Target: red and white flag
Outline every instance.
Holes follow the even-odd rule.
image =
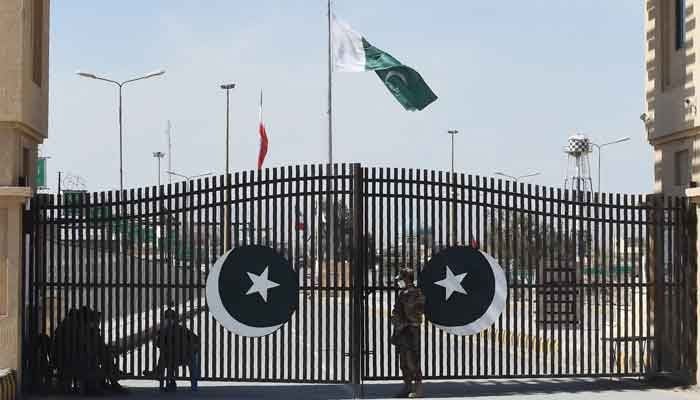
[[[263,95],[261,90],[259,113],[259,127],[260,143],[260,147],[258,157],[258,161],[257,166],[258,170],[261,170],[267,153],[268,147],[268,139],[265,126],[263,119]]]

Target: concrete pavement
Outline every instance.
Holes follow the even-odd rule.
[[[466,399],[477,398],[481,400],[502,399],[551,400],[555,399],[666,400],[700,399],[700,388],[656,387],[649,386],[639,380],[625,379],[621,380],[603,379],[581,379],[525,380],[496,380],[449,382],[429,382],[425,384],[425,399]],[[212,382],[201,382],[199,392],[191,392],[188,382],[178,382],[178,390],[174,393],[164,393],[159,391],[156,382],[142,381],[122,381],[129,389],[129,394],[103,397],[99,399],[239,399],[280,400],[294,399],[313,400],[341,400],[353,398],[351,387],[346,385],[309,385],[241,383],[231,384]],[[401,386],[395,382],[390,383],[370,383],[363,386],[364,398],[373,399],[389,399]],[[52,399],[74,399],[85,397],[67,396],[51,396]],[[41,399],[32,395],[31,399]]]

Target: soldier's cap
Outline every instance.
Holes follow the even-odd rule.
[[[394,277],[396,281],[400,280],[413,281],[414,279],[414,272],[412,268],[403,267],[399,269],[399,274]]]
[[[177,314],[174,310],[170,309],[169,309],[165,311],[163,315],[163,319],[168,320],[177,320]]]

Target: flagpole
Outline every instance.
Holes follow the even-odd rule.
[[[327,4],[328,8],[328,158],[329,168],[333,163],[333,149],[332,134],[333,130],[332,121],[332,65],[331,20],[331,0],[328,0]]]
[[[334,181],[332,177],[333,163],[333,142],[332,138],[333,128],[332,105],[332,32],[331,0],[327,0],[328,12],[328,158],[327,177],[328,175],[327,186],[328,194],[326,202],[326,209],[331,211],[327,216],[328,238],[328,246],[329,252],[327,262],[330,271],[336,272],[336,266],[334,258],[335,248],[334,232],[335,222],[335,211],[336,205],[332,200],[333,187]]]

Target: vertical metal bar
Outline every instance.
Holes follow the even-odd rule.
[[[249,186],[247,170],[240,173],[240,188],[237,188],[235,195],[239,197],[235,208],[237,213],[234,227],[236,234],[242,242],[244,246],[250,244],[248,214],[248,208],[250,196],[248,192]],[[251,372],[247,366],[247,338],[236,335],[236,342],[237,346],[236,350],[237,366],[240,372],[236,377],[240,379],[245,379]],[[239,195],[239,189],[241,194]]]
[[[333,169],[338,167],[336,164],[331,164],[326,167],[326,174],[328,177],[326,181],[327,186],[326,191],[329,195],[327,207],[329,211],[327,218],[329,230],[328,235],[328,240],[326,240],[327,258],[326,258],[328,266],[326,269],[325,280],[326,281],[323,299],[325,303],[325,312],[322,319],[325,324],[325,333],[323,339],[323,345],[325,360],[325,381],[329,381],[331,368],[330,359],[331,352],[330,351],[331,336],[330,323],[331,317],[330,310],[330,306],[334,285],[332,276],[334,277],[338,270],[337,264],[338,260],[336,256],[336,244],[338,239],[337,228],[339,226],[338,215],[339,206],[335,197],[334,173]]]
[[[539,369],[538,361],[533,360],[533,339],[540,337],[533,328],[533,320],[537,314],[533,312],[533,308],[537,307],[536,298],[533,302],[533,294],[535,282],[539,283],[539,280],[535,281],[535,275],[533,272],[533,266],[538,269],[539,263],[539,248],[540,243],[539,232],[539,224],[540,218],[538,212],[539,199],[537,195],[538,191],[538,187],[536,187],[535,202],[535,209],[532,203],[533,197],[531,184],[527,184],[527,193],[526,191],[527,204],[526,209],[528,210],[526,228],[527,235],[525,237],[529,244],[526,258],[522,259],[527,262],[527,267],[528,285],[525,290],[526,297],[522,297],[521,318],[523,324],[527,315],[527,331],[528,335],[527,358],[527,369],[525,369],[525,362],[523,359],[522,369],[522,373],[526,375],[535,375]],[[535,362],[537,371],[533,371],[533,362]],[[524,348],[520,355],[525,359]]]
[[[361,257],[363,226],[363,195],[362,191],[363,177],[363,170],[359,164],[352,164],[352,181],[353,239],[352,269],[353,273],[353,289],[352,302],[353,306],[352,315],[353,320],[352,327],[353,332],[352,349],[353,361],[351,383],[356,386],[361,384],[362,374],[363,369],[362,364],[362,351],[363,335],[362,316],[363,312],[362,307],[362,295],[364,268]]]
[[[460,244],[466,246],[471,246],[470,236],[471,238],[471,221],[469,215],[471,208],[471,202],[467,200],[466,191],[466,178],[464,173],[460,173],[460,185],[459,189],[460,193],[461,210],[459,215],[460,217],[459,236],[461,240]],[[462,335],[461,339],[460,364],[459,377],[465,377],[468,373],[466,368],[467,362],[466,358],[467,350],[467,337]],[[471,335],[469,335],[469,351],[471,351]]]
[[[518,263],[516,264],[521,276],[519,280],[520,284],[519,294],[520,306],[514,304],[515,323],[516,327],[520,321],[520,336],[514,353],[515,375],[526,375],[526,362],[525,351],[530,345],[529,337],[533,333],[525,328],[525,317],[531,315],[525,311],[526,299],[526,292],[530,282],[525,265],[530,266],[529,257],[530,251],[524,250],[527,245],[529,250],[531,242],[529,233],[530,225],[526,223],[530,220],[531,212],[530,208],[526,208],[526,203],[525,184],[519,183],[514,205],[520,211],[515,215],[519,216],[517,224],[520,228],[520,235],[519,239],[521,242],[518,250],[517,239],[514,245],[514,254],[517,254]],[[518,374],[517,363],[518,357],[520,360],[520,368]],[[515,204],[518,199],[520,204]]]
[[[509,229],[509,215],[507,210],[509,198],[507,193],[510,189],[510,181],[506,182],[505,187],[506,194],[504,195],[503,180],[497,179],[497,194],[496,205],[498,218],[497,221],[497,242],[496,253],[501,265],[505,265],[506,276],[510,278],[513,272],[510,263],[511,260],[507,259],[510,242],[509,235],[511,233]],[[504,374],[503,366],[509,367],[510,362],[503,359],[503,347],[510,346],[510,335],[506,335],[505,340],[501,339],[493,343],[498,349],[498,357],[495,361],[497,365],[499,376]],[[503,321],[503,313],[498,317],[498,332],[504,332]],[[506,314],[510,312],[509,301],[506,301]],[[504,330],[509,330],[507,324]]]
[[[607,277],[606,264],[608,248],[607,239],[607,228],[609,223],[607,197],[604,192],[600,198],[600,223],[601,227],[599,231],[598,243],[599,247],[600,255],[598,259],[598,267],[600,271],[600,275],[596,274],[597,283],[600,300],[600,308],[596,308],[596,313],[600,315],[599,333],[601,340],[600,346],[602,350],[597,354],[601,354],[602,374],[608,373],[608,351],[611,345],[610,342],[603,342],[602,339],[608,339],[609,335],[606,326],[609,317],[606,307],[609,300],[609,289],[607,285]]]
[[[615,238],[612,244],[613,244],[615,251],[615,259],[611,267],[615,269],[615,263],[619,264],[621,259],[620,246],[621,240],[620,231],[620,227],[622,219],[621,212],[621,206],[622,204],[619,192],[617,193],[615,199]],[[620,306],[622,303],[622,292],[620,284],[622,283],[622,278],[619,265],[615,273],[615,289],[617,313],[612,315],[617,315],[617,328],[616,337],[622,337],[622,311]],[[617,347],[617,355],[618,362],[616,366],[616,373],[622,373],[622,358],[624,355],[621,350],[625,348],[623,343],[619,343]]]
[[[337,238],[333,248],[333,255],[332,259],[335,260],[334,270],[331,295],[328,301],[333,303],[332,308],[332,314],[329,307],[329,319],[328,324],[337,327],[339,326],[338,309],[338,300],[340,296],[342,278],[346,270],[346,265],[343,248],[346,239],[347,225],[347,221],[345,217],[346,203],[341,190],[341,174],[345,164],[340,165],[342,166],[334,165],[333,170],[333,186],[334,192],[333,196],[334,204],[339,204],[341,212],[342,223],[338,230],[340,238]],[[332,357],[332,364],[328,364],[328,368],[333,370],[333,374],[328,376],[328,378],[338,382],[338,362],[339,358],[338,349],[338,329],[331,329],[332,339],[329,343],[329,347],[333,348]],[[341,268],[337,267],[339,260]]]
[[[683,200],[684,213],[683,214],[686,232],[686,241],[683,248],[687,248],[688,264],[689,264],[685,282],[686,293],[691,300],[686,307],[685,319],[690,328],[686,332],[688,344],[690,350],[688,354],[688,366],[692,369],[697,369],[697,348],[695,344],[697,332],[693,328],[697,323],[697,317],[695,313],[697,309],[697,298],[693,297],[698,288],[696,279],[698,271],[697,266],[697,205]]]
[[[668,206],[669,218],[667,229],[669,233],[669,250],[671,265],[671,283],[668,289],[669,294],[670,312],[668,315],[668,326],[671,332],[671,341],[672,345],[671,350],[672,354],[675,353],[673,359],[673,366],[678,372],[680,368],[681,349],[680,344],[680,330],[679,322],[681,314],[680,301],[680,284],[681,280],[680,273],[681,266],[678,258],[677,245],[678,241],[679,225],[677,202],[678,197],[669,197],[667,202]]]
[[[606,295],[604,304],[609,307],[606,313],[608,326],[607,333],[608,344],[607,346],[608,358],[610,362],[608,373],[615,374],[615,365],[613,362],[615,355],[615,349],[614,342],[609,339],[614,339],[613,325],[615,318],[614,302],[615,296],[615,285],[613,267],[613,259],[615,256],[615,244],[613,238],[615,227],[615,220],[614,213],[616,204],[612,193],[608,193],[606,205],[606,222],[608,222],[607,237],[607,242],[605,246],[608,249],[603,267],[603,279]],[[603,351],[603,359],[605,359],[605,351]]]
[[[150,314],[154,304],[151,300],[151,292],[153,288],[153,280],[151,275],[153,254],[154,252],[151,246],[152,240],[156,240],[155,223],[155,219],[152,207],[152,191],[147,187],[143,191],[144,197],[142,198],[143,208],[140,204],[140,210],[143,209],[144,223],[147,230],[142,254],[145,261],[139,265],[139,269],[144,272],[144,277],[143,298],[142,303],[145,311],[144,316],[144,323],[143,330],[150,329],[154,324],[153,322],[155,318]],[[146,345],[143,352],[144,368],[152,371],[156,369],[151,363],[151,353],[155,354],[155,346],[150,345]]]
[[[297,260],[301,259],[301,265],[297,270],[297,274],[300,286],[300,300],[299,309],[295,312],[294,317],[293,327],[288,338],[288,347],[291,353],[288,361],[290,379],[299,379],[300,374],[299,359],[299,338],[300,336],[299,323],[300,314],[306,312],[304,307],[305,291],[303,288],[304,284],[303,277],[306,275],[308,260],[305,250],[302,254],[302,250],[306,242],[305,238],[309,228],[307,215],[302,207],[301,185],[300,187],[301,177],[300,168],[297,164],[293,171],[291,165],[288,169],[288,174],[290,178],[295,178],[289,184],[290,189],[295,194],[294,199],[295,209],[296,227],[294,235],[294,253]],[[300,235],[300,227],[303,227],[304,234]]]
[[[341,328],[341,332],[335,336],[338,337],[340,333],[340,349],[336,351],[340,358],[336,365],[341,368],[339,379],[342,381],[349,381],[346,371],[350,368],[345,368],[346,364],[346,360],[350,361],[350,358],[345,358],[346,344],[346,339],[349,332],[351,334],[350,329],[346,329],[347,320],[346,315],[347,308],[346,304],[346,295],[347,289],[352,285],[346,274],[347,266],[343,271],[340,282],[341,287],[340,294],[340,320],[336,320]],[[342,164],[341,171],[342,176],[340,180],[342,196],[341,196],[343,204],[351,204],[347,194],[348,184],[348,169],[346,164]],[[351,246],[348,241],[352,239],[353,231],[352,223],[350,221],[350,236],[344,234],[341,249],[341,258],[344,262],[350,259],[349,250]],[[347,264],[351,270],[353,268],[352,264],[348,263]]]
[[[441,227],[436,220],[436,209],[439,205],[436,206],[436,200],[440,194],[435,192],[437,188],[435,171],[430,171],[430,180],[425,180],[430,183],[430,225],[432,230],[431,233],[431,247],[433,255],[440,250],[440,239]],[[436,347],[436,329],[434,325],[430,325],[430,330],[425,330],[430,339],[430,350],[426,351],[426,354],[431,354],[431,361],[428,371],[424,371],[424,377],[439,375],[436,362],[438,358],[434,355],[438,351]],[[436,248],[436,231],[438,238],[437,237],[438,244]],[[428,346],[427,337],[425,341],[427,348]]]
[[[301,325],[301,332],[299,329],[299,321],[297,321],[297,330],[299,337],[296,342],[297,344],[297,371],[301,371],[301,379],[308,380],[307,355],[307,346],[306,341],[308,334],[307,323],[310,311],[308,306],[310,294],[309,278],[309,274],[313,274],[314,268],[313,264],[316,259],[312,249],[315,242],[314,237],[316,229],[316,217],[314,212],[309,213],[309,205],[308,172],[308,166],[304,164],[301,179],[303,186],[301,193],[303,193],[303,216],[310,215],[310,221],[309,225],[310,233],[310,238],[303,241],[303,253],[305,257],[304,286],[305,287],[303,299],[303,309]],[[303,356],[300,352],[300,343],[303,339]],[[316,200],[311,195],[311,205]],[[297,175],[299,176],[299,169],[297,169]],[[310,249],[313,254],[308,254]],[[301,362],[301,368],[298,367]]]
[[[116,243],[118,246],[119,238],[118,225],[121,212],[115,202],[117,192],[110,191],[107,195],[108,206],[112,212],[108,226],[107,267],[106,285],[103,290],[106,290],[107,302],[102,304],[104,308],[106,305],[106,312],[102,312],[106,319],[102,324],[103,328],[106,332],[105,336],[108,343],[113,341],[113,326],[115,293],[113,293],[114,285],[113,274],[115,267],[115,258],[117,251],[113,248]]]
[[[135,225],[135,190],[130,188],[125,206],[128,215],[127,246],[126,252],[129,256],[129,260],[128,279],[126,279],[125,298],[125,305],[124,310],[125,314],[123,319],[124,327],[122,339],[130,338],[134,339],[137,333],[135,316],[136,312],[135,307],[136,288],[138,284],[136,278],[136,272],[135,265],[136,261],[135,254],[136,242]],[[129,355],[129,362],[127,371],[133,374],[137,374],[136,367],[136,363],[134,359],[136,354],[136,348]],[[126,327],[128,319],[128,329]]]
[[[42,315],[40,324],[42,333],[48,335],[53,334],[55,328],[54,323],[55,319],[61,318],[55,314],[60,312],[62,303],[59,296],[56,300],[52,294],[49,300],[48,290],[54,293],[58,292],[58,288],[48,285],[49,282],[55,282],[54,274],[61,278],[60,247],[58,246],[57,223],[56,219],[57,207],[61,198],[60,193],[55,196],[51,196],[46,203],[46,209],[44,217],[48,226],[48,238],[47,243],[49,251],[48,258],[44,261],[40,275],[40,295]],[[59,343],[60,353],[59,357],[64,357],[67,352],[66,343]]]
[[[198,181],[198,219],[204,227],[204,233],[203,244],[205,251],[205,273],[207,277],[210,269],[210,253],[213,260],[219,257],[213,250],[211,246],[210,235],[210,226],[213,233],[217,230],[217,225],[210,218],[209,210],[211,206],[211,193],[209,189],[210,177],[205,177],[203,182],[205,186],[202,188],[201,181]],[[209,378],[213,376],[210,372],[210,365],[212,364],[210,347],[211,343],[210,319],[212,319],[211,314],[208,312],[200,317],[200,330],[203,341],[203,351],[201,359],[203,366],[203,371],[202,378]],[[201,293],[201,274],[199,274],[198,283],[200,290],[200,299],[202,298]],[[202,209],[204,211],[202,220]],[[202,194],[205,196],[202,201]]]
[[[114,261],[114,278],[111,282],[111,289],[114,296],[114,301],[113,305],[114,309],[110,322],[112,325],[110,328],[110,335],[114,334],[110,339],[109,343],[119,338],[122,324],[123,325],[122,295],[124,268],[125,270],[124,244],[126,236],[125,233],[125,211],[123,203],[125,192],[124,190],[117,191],[114,198],[117,218],[115,228],[116,235],[115,240],[115,250],[112,254]],[[111,369],[111,365],[107,367],[108,371]]]
[[[367,325],[368,330],[371,325],[371,335],[368,333],[374,346],[375,356],[372,363],[368,362],[365,367],[369,369],[368,374],[379,375],[381,376],[383,372],[383,365],[382,360],[384,353],[384,329],[383,318],[380,318],[377,322],[375,314],[380,307],[383,311],[383,303],[377,303],[378,299],[377,292],[382,290],[378,288],[379,284],[379,271],[372,267],[372,286],[371,290],[368,288],[368,296],[372,295],[372,304],[368,313],[370,321],[370,325]],[[371,168],[371,172],[366,176],[370,176],[371,186],[366,195],[371,198],[371,207],[369,206],[364,210],[370,213],[370,207],[373,214],[371,226],[371,233],[372,237],[376,237],[376,225],[377,221],[376,214],[377,207],[376,205],[377,197],[374,196],[377,192],[376,187],[376,168]],[[379,337],[377,334],[377,325],[379,325]]]
[[[385,262],[389,258],[388,264],[391,264],[390,256],[391,252],[389,247],[384,245],[385,225],[384,207],[385,199],[378,195],[384,192],[384,168],[378,168],[378,177],[379,181],[376,188],[373,184],[372,193],[378,197],[378,234],[375,238],[379,252],[379,257],[381,264],[381,268],[378,274],[378,279],[382,288],[378,291],[378,295],[374,293],[375,305],[378,297],[379,307],[385,307],[385,302],[384,297],[385,289],[384,284],[388,266]],[[391,374],[393,362],[391,363],[392,357],[391,346],[386,346],[382,343],[380,346],[380,356],[378,360],[380,376],[386,376]],[[385,319],[381,318],[379,322],[380,331],[384,332]],[[372,178],[374,179],[377,168],[373,168]],[[385,247],[388,251],[385,255],[384,251]],[[390,329],[387,323],[387,332]]]
[[[579,321],[579,294],[583,290],[578,281],[577,275],[582,262],[582,251],[580,247],[580,241],[579,232],[580,228],[578,217],[583,194],[580,190],[570,191],[570,201],[568,202],[567,209],[569,216],[567,223],[570,233],[570,248],[568,253],[574,255],[567,258],[567,282],[570,287],[568,297],[571,301],[566,308],[568,315],[566,329],[566,343],[561,343],[559,347],[564,347],[567,357],[567,373],[572,374],[576,374],[579,361],[578,352],[574,351],[579,347],[578,338],[576,330],[571,328],[577,328]]]
[[[628,229],[630,206],[627,193],[623,197],[623,225],[622,240],[623,250],[622,248],[624,262],[621,267],[624,268],[624,274],[623,278],[624,288],[624,308],[625,312],[624,321],[624,336],[635,338],[633,332],[630,332],[630,310],[629,297],[630,275],[632,272],[628,256],[628,249],[631,243]],[[628,360],[630,355],[634,354],[635,344],[634,339],[631,343],[625,342],[624,351],[624,373],[629,374],[630,373]]]
[[[548,246],[550,254],[549,267],[544,270],[544,278],[546,286],[544,286],[542,303],[545,307],[543,317],[546,331],[544,347],[544,355],[548,362],[548,368],[545,368],[545,373],[556,374],[557,373],[554,353],[549,345],[554,337],[554,330],[556,323],[553,313],[554,307],[550,302],[556,293],[557,288],[553,284],[556,278],[554,268],[559,268],[557,257],[560,252],[561,241],[558,235],[561,231],[557,224],[561,222],[554,216],[561,215],[560,210],[556,210],[558,203],[559,196],[554,196],[555,191],[550,186],[548,199],[549,207],[549,235],[550,242]],[[552,305],[547,309],[547,303]],[[561,193],[560,189],[557,193]]]
[[[485,242],[482,237],[481,212],[485,203],[485,194],[481,188],[480,183],[480,179],[477,175],[474,180],[475,214],[475,219],[474,223],[475,231],[475,237],[478,242],[480,247]],[[481,333],[476,336],[476,374],[473,373],[473,354],[470,342],[470,375],[474,375],[478,377],[481,373],[481,354],[482,344],[481,339],[483,335]],[[471,174],[470,177],[470,199],[471,197],[471,189],[472,185],[471,180]]]
[[[594,193],[588,192],[586,195],[586,208],[585,237],[587,249],[586,266],[589,275],[585,278],[585,273],[581,272],[582,280],[587,286],[585,298],[586,304],[586,314],[582,316],[586,319],[587,341],[584,347],[587,351],[587,367],[582,370],[583,374],[588,375],[594,374],[592,365],[593,359],[593,347],[592,320],[594,312],[591,306],[593,301],[594,294],[590,274],[593,269],[592,261],[594,252],[597,254],[597,250],[594,245],[593,238],[593,233],[592,226],[597,228],[597,223],[592,225],[592,202],[596,201],[593,197]]]
[[[323,214],[323,205],[321,202],[322,197],[318,195],[323,191],[319,184],[319,188],[315,187],[319,177],[322,173],[320,165],[317,173],[316,165],[312,165],[310,170],[312,179],[310,191],[312,194],[314,217],[318,222],[317,227],[317,238],[312,238],[312,252],[316,261],[312,266],[311,287],[310,293],[309,334],[310,345],[307,352],[310,369],[310,379],[317,379],[317,374],[318,368],[315,355],[317,350],[316,341],[316,318],[318,318],[316,308],[316,300],[318,288],[320,287],[320,270],[323,264],[322,244],[325,237],[324,233]]]
[[[268,236],[267,240],[269,246],[278,251],[284,255],[283,243],[283,239],[278,236],[278,230],[280,227],[280,223],[278,219],[278,200],[277,196],[278,176],[278,168],[273,168],[271,182],[270,177],[269,169],[266,169],[266,193],[267,197],[266,204],[266,224]],[[278,362],[282,362],[284,351],[278,351],[278,343],[284,331],[276,331],[273,335],[271,341],[271,348],[267,347],[268,353],[270,350],[273,355],[270,361],[272,365],[268,378],[274,380],[278,380]],[[270,226],[270,212],[272,220]],[[283,170],[280,172],[283,174]]]
[[[635,222],[636,232],[634,244],[638,255],[635,265],[635,270],[637,274],[637,281],[635,285],[637,292],[634,303],[637,303],[638,307],[637,314],[634,315],[637,319],[637,332],[640,337],[647,336],[644,331],[644,320],[649,314],[645,304],[644,297],[647,274],[645,274],[646,250],[644,235],[645,227],[644,200],[642,195],[638,195],[635,206]],[[647,339],[641,339],[638,348],[637,358],[640,376],[645,370],[646,361],[644,348],[649,351]]]
[[[491,232],[495,232],[491,237],[489,249],[495,254],[497,254],[499,243],[500,241],[497,233],[501,218],[500,209],[498,206],[497,201],[500,203],[500,190],[497,190],[496,184],[494,178],[489,178],[489,187],[491,196],[489,205],[492,213],[490,220]],[[490,330],[491,336],[490,357],[491,365],[488,374],[492,375],[496,375],[496,353],[497,341],[496,330],[492,329]],[[498,332],[502,331],[502,326],[499,319]],[[495,213],[498,217],[493,217]]]
[[[148,236],[144,237],[145,230],[147,226],[147,219],[144,218],[143,205],[144,201],[142,188],[137,188],[134,207],[131,214],[135,213],[139,217],[135,220],[138,222],[135,251],[136,261],[136,280],[137,288],[135,292],[136,300],[135,308],[136,320],[136,326],[132,329],[138,332],[136,339],[139,343],[143,343],[144,333],[145,328],[143,318],[145,293],[148,289],[148,282],[144,282],[144,278],[143,274],[144,268],[143,262],[144,254],[143,249]],[[140,345],[135,352],[136,360],[136,367],[135,376],[140,377],[147,366],[143,364],[144,358],[144,346]]]
[[[279,186],[280,200],[280,239],[285,245],[284,251],[286,251],[287,257],[291,259],[293,267],[297,274],[297,285],[299,269],[298,254],[293,251],[293,231],[297,230],[296,222],[298,222],[294,212],[293,195],[291,167],[283,167],[279,169],[280,171],[280,181]],[[291,321],[283,326],[280,336],[279,349],[280,356],[279,361],[279,379],[286,381],[291,380],[291,365],[287,366],[291,361],[292,346],[287,345],[288,341],[292,334],[291,329],[292,324]]]

